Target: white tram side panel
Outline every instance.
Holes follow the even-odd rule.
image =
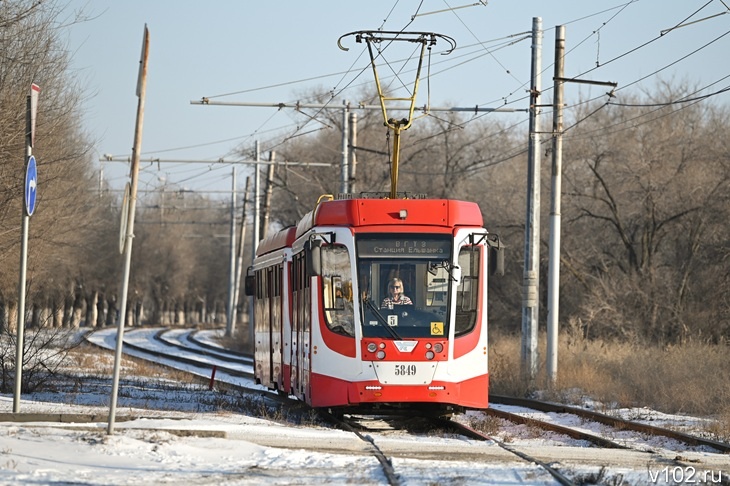
[[[455,242],[454,263],[461,269],[460,281],[453,289],[450,309],[452,318],[452,324],[449,331],[449,341],[455,344],[458,338],[457,320],[461,315],[473,316],[473,325],[478,341],[474,347],[460,356],[455,356],[455,352],[459,349],[456,345],[449,347],[448,365],[446,369],[441,368],[433,379],[454,382],[461,382],[478,377],[488,375],[488,307],[487,303],[488,259],[489,253],[484,243],[474,246],[472,255],[469,237],[479,239],[477,235],[486,234],[486,230],[463,229],[456,232]]]

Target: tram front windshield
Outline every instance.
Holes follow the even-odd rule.
[[[450,285],[456,283],[452,277],[452,240],[449,235],[407,235],[384,234],[369,236],[361,235],[357,240],[359,302],[362,319],[362,336],[367,337],[380,337],[396,339],[427,337],[448,337]]]

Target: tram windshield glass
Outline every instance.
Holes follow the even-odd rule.
[[[447,337],[449,332],[449,298],[451,285],[457,285],[460,289],[464,280],[463,270],[455,271],[452,264],[453,239],[448,235],[415,235],[379,234],[375,235],[360,235],[356,242],[359,298],[362,320],[362,333],[364,337],[381,337],[397,339],[420,337]],[[468,263],[473,259],[467,255],[463,259],[467,265],[468,281],[472,283],[474,265]],[[461,253],[458,264],[462,265]],[[456,321],[465,321],[463,317]]]

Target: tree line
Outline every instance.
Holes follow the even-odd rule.
[[[566,111],[563,168],[560,323],[564,331],[589,338],[596,337],[672,344],[694,339],[725,343],[730,329],[730,237],[728,233],[730,157],[728,107],[713,101],[679,102],[694,90],[689,84],[659,83],[646,92],[621,93],[620,103],[601,99],[577,103]],[[119,194],[99,186],[93,155],[94,141],[83,131],[81,102],[86,92],[69,70],[69,59],[54,21],[59,12],[52,4],[13,0],[0,3],[0,91],[3,109],[0,119],[0,327],[12,329],[16,317],[25,134],[25,98],[32,82],[43,86],[34,152],[39,163],[39,199],[30,225],[28,266],[28,325],[63,327],[112,325],[116,320],[121,272]],[[493,326],[520,332],[528,134],[524,115],[493,114],[469,117],[456,112],[422,117],[403,133],[398,189],[433,197],[471,200],[480,204],[487,228],[507,243],[507,275],[490,282],[490,318]],[[175,325],[224,322],[228,273],[228,234],[229,209],[221,201],[173,190],[142,199],[137,212],[127,323]],[[319,196],[338,192],[342,121],[339,112],[326,121],[330,129],[269,144],[276,147],[276,160],[330,162],[333,168],[277,166],[272,182],[271,223],[276,227],[291,225],[313,208]],[[379,112],[363,112],[358,118],[357,173],[350,182],[355,191],[389,191],[391,141]],[[541,321],[546,319],[549,191],[550,187],[550,138],[543,137],[541,183],[541,253],[540,257]],[[329,101],[329,92],[323,89],[307,94],[318,101]],[[248,302],[241,294],[239,316],[245,320]],[[375,101],[372,93],[362,92],[363,103]],[[310,116],[330,116],[326,110]],[[251,259],[249,246],[244,261]]]

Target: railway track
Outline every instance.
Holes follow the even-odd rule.
[[[718,468],[715,462],[704,462],[702,454],[689,457],[685,451],[647,446],[640,440],[638,445],[608,437],[629,431],[634,435],[638,434],[673,439],[688,445],[704,448],[712,448],[727,454],[730,447],[726,444],[680,433],[672,430],[625,420],[596,412],[533,400],[497,396],[492,398],[495,402],[525,408],[521,413],[509,412],[493,408],[485,410],[485,414],[536,429],[565,435],[574,439],[583,441],[604,449],[615,449],[646,454],[648,464],[655,462],[673,470],[698,472],[703,477],[716,474],[723,484],[730,484],[730,474]],[[542,412],[572,414],[584,420],[591,420],[612,428],[606,430],[600,435],[585,431],[580,427],[571,427],[558,424],[548,420],[534,418],[529,415]],[[500,446],[516,454],[522,454],[519,450],[492,438]],[[730,458],[726,461],[720,460],[719,464],[730,464]],[[469,434],[469,428],[464,426],[465,434]],[[539,459],[531,458],[540,463]],[[559,482],[564,483],[556,477]]]
[[[576,415],[582,419],[606,425],[618,431],[630,431],[655,437],[662,437],[675,440],[690,446],[711,448],[723,453],[730,453],[730,444],[691,435],[665,428],[654,426],[639,422],[626,420],[621,418],[581,408],[529,399],[492,395],[489,400],[495,404],[506,405],[525,408],[526,413],[512,413],[493,408],[488,409],[487,413],[517,423],[537,425],[544,429],[566,434],[578,439],[586,440],[602,447],[621,448],[627,449],[632,447],[623,443],[588,433],[583,433],[575,428],[565,427],[552,423],[546,420],[536,420],[527,414],[535,411],[547,413]]]
[[[575,484],[572,480],[567,477],[556,468],[544,461],[527,453],[485,434],[463,424],[458,422],[442,420],[443,427],[449,427],[458,433],[470,438],[483,441],[492,441],[500,447],[510,453],[529,463],[532,463],[537,465],[548,473],[560,484],[564,486],[570,486]]]
[[[252,358],[220,348],[205,345],[202,341],[190,336],[195,331],[187,331],[156,328],[142,328],[126,331],[124,337],[123,352],[131,356],[149,361],[168,368],[188,373],[200,378],[209,379],[211,386],[215,383],[221,384],[230,389],[249,394],[254,394],[262,399],[267,406],[278,408],[282,406],[288,406],[295,409],[286,398],[255,384]],[[113,351],[116,341],[116,329],[106,329],[86,335],[86,340],[92,344]]]
[[[636,434],[667,437],[693,447],[706,448],[728,454],[730,445],[657,427],[624,420],[611,416],[573,407],[493,395],[491,400],[495,406],[484,413],[515,423],[524,424],[532,428],[552,431],[594,446],[579,446],[555,447],[551,454],[536,453],[528,447],[498,439],[456,420],[436,420],[433,426],[470,440],[496,445],[506,453],[537,468],[532,474],[547,474],[559,484],[576,484],[570,473],[570,463],[584,461],[591,455],[587,450],[599,451],[605,449],[615,450],[618,457],[658,468],[661,464],[679,468],[711,469],[715,474],[723,464],[722,484],[730,484],[726,466],[728,458],[717,460],[718,454],[707,454],[715,459],[705,462],[690,458],[682,450],[670,451],[656,451],[651,447],[642,448],[610,437],[620,432],[631,431]],[[168,361],[189,367],[194,365],[198,366],[200,375],[210,374],[211,366],[220,366],[220,380],[264,394],[265,390],[253,384],[252,359],[205,344],[190,330],[131,330],[125,337],[124,350],[151,355],[154,361]],[[364,442],[362,453],[375,456],[389,485],[402,484],[397,465],[403,456],[444,460],[446,455],[456,461],[467,457],[475,461],[505,461],[505,456],[494,453],[494,447],[474,448],[451,453],[452,446],[440,452],[427,448],[416,451],[393,447],[389,427],[402,433],[408,426],[395,425],[391,416],[376,426],[374,421],[365,426],[352,420],[343,422],[318,410],[322,419],[352,433]],[[573,414],[578,422],[592,421],[613,428],[614,432],[598,434],[588,432],[577,426],[565,426],[545,419],[551,416]],[[302,407],[301,403],[273,393],[267,393],[267,397],[286,407]],[[505,406],[520,408],[518,413],[501,410]],[[409,431],[418,436],[418,431]]]
[[[573,465],[577,462],[590,462],[590,456],[605,457],[604,449],[617,450],[613,455],[615,461],[641,462],[650,471],[666,470],[687,472],[698,478],[712,477],[716,484],[730,484],[730,476],[720,467],[728,461],[701,461],[668,451],[661,452],[634,448],[613,442],[579,430],[553,427],[554,424],[532,420],[528,426],[545,431],[556,432],[591,444],[587,446],[576,447],[566,446],[555,448],[551,454],[524,444],[512,444],[458,421],[431,417],[420,417],[421,422],[432,424],[431,430],[423,423],[414,426],[415,418],[390,416],[378,417],[348,416],[341,420],[335,417],[329,420],[341,428],[355,432],[376,444],[381,444],[378,451],[388,457],[388,464],[394,464],[391,455],[398,457],[398,451],[382,445],[388,443],[390,438],[404,431],[414,435],[442,435],[455,434],[475,441],[492,443],[523,462],[528,467],[533,467],[532,475],[539,476],[541,472],[549,474],[555,482],[562,485],[591,483],[589,479],[576,477]],[[471,463],[484,462],[486,468],[496,460],[507,460],[485,449],[473,449],[467,454]],[[445,450],[439,455],[434,455],[432,451],[411,452],[421,459],[444,460],[451,455],[462,455],[463,451],[450,452],[450,448]],[[516,423],[527,423],[511,417]],[[505,418],[501,412],[498,417]],[[395,481],[389,484],[399,484]]]
[[[253,384],[253,360],[236,353],[227,352],[221,348],[217,350],[208,349],[202,346],[197,341],[186,339],[182,341],[176,337],[177,330],[172,330],[157,328],[132,329],[125,332],[123,349],[125,353],[136,355],[143,358],[151,358],[160,364],[190,372],[200,376],[210,377],[214,369],[219,381],[224,381],[232,385]],[[95,332],[86,339],[97,345],[102,345],[100,339],[94,339]],[[116,336],[116,330],[105,330],[102,332]]]
[[[403,484],[401,478],[397,471],[397,461],[404,451],[392,445],[391,434],[398,434],[406,430],[409,434],[424,435],[435,428],[441,430],[440,434],[453,434],[477,441],[495,444],[524,463],[524,467],[530,469],[529,476],[535,478],[547,473],[559,484],[566,486],[576,484],[554,467],[522,451],[518,450],[460,423],[449,420],[432,417],[419,418],[394,416],[380,417],[346,416],[342,417],[320,410],[319,414],[322,419],[336,427],[354,434],[371,448],[371,452],[379,461],[388,484],[392,486]],[[431,450],[416,452],[420,458],[436,461],[447,459],[451,456],[447,449],[438,453]],[[486,467],[495,461],[494,453],[481,453],[473,451],[468,455],[470,462],[483,462]],[[453,453],[457,458],[463,460],[462,451]],[[409,457],[413,457],[414,451],[408,451]],[[548,476],[544,475],[546,482],[548,482]],[[486,452],[488,448],[481,451]]]

